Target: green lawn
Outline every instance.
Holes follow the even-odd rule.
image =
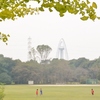
[[[5,96],[4,100],[100,100],[100,87],[98,86],[40,86],[36,85],[38,86],[34,85],[36,86],[32,85],[34,86],[28,85],[6,85],[5,88]],[[41,87],[43,91],[43,95],[41,97],[40,95],[36,96],[35,93],[36,89],[40,89]],[[95,92],[95,94],[93,95],[91,95],[91,88],[93,88]]]

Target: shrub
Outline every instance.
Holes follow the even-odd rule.
[[[4,91],[4,87],[1,83],[0,85],[0,100],[3,100],[4,96],[5,96]]]

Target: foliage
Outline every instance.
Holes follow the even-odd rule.
[[[0,0],[0,21],[5,21],[6,19],[10,19],[14,20],[18,18],[19,17],[24,17],[25,15],[32,14],[35,12],[33,11],[38,11],[34,8],[35,9],[28,7],[27,6],[27,2],[28,4],[29,0]]]
[[[0,85],[0,100],[3,100],[4,96],[5,96],[4,91],[4,87],[1,83]]]
[[[36,48],[40,56],[41,60],[46,60],[52,49],[50,49],[52,48],[47,45],[38,45],[37,48]]]
[[[13,81],[16,84],[27,84],[29,80],[33,80],[35,84],[60,84],[73,83],[78,82],[76,83],[86,84],[89,79],[93,80],[98,84],[100,80],[100,58],[93,60],[90,61],[90,60],[83,58],[75,59],[67,61],[62,59],[52,59],[49,64],[46,63],[42,64],[32,60],[31,61],[23,62],[22,62],[18,60],[11,60],[10,58],[6,58],[2,55],[0,55],[0,82],[2,82],[6,84],[11,84]]]
[[[32,49],[28,52],[31,57],[31,61],[32,60],[39,62],[45,61],[49,59],[47,59],[52,49],[50,49],[52,48],[47,45],[42,44],[44,45],[38,45],[35,50],[35,48],[30,48]]]
[[[66,12],[73,14],[76,14],[74,15],[79,14],[81,15],[81,18],[79,19],[84,20],[90,19],[94,21],[96,18],[99,19],[100,19],[100,17],[97,16],[96,13],[95,9],[97,9],[97,4],[94,2],[90,3],[89,0],[83,1],[85,0],[34,0],[37,1],[39,3],[41,3],[42,1],[41,7],[39,9],[40,11],[44,11],[44,8],[48,8],[50,12],[52,12],[54,8],[57,12],[59,12],[60,17],[63,17]]]
[[[0,82],[8,84],[11,84],[12,81],[11,76],[6,73],[0,73]]]
[[[0,0],[0,21],[4,21],[6,19],[10,19],[14,20],[19,17],[24,17],[25,15],[32,14],[35,12],[39,11],[37,10],[42,11],[44,11],[44,8],[48,8],[51,13],[53,11],[53,7],[58,13],[59,11],[59,13],[61,17],[65,15],[63,14],[67,12],[73,14],[81,14],[82,18],[80,19],[85,20],[87,20],[89,18],[93,20],[94,20],[99,17],[97,17],[95,9],[97,9],[97,4],[94,2],[92,2],[92,5],[89,1],[89,0],[84,1],[82,0]],[[31,6],[27,7],[27,3],[31,1],[33,1],[33,3],[36,2],[38,2],[40,6],[39,9],[35,8],[31,8]]]
[[[7,44],[8,38],[11,36],[9,34],[7,35],[3,33],[0,32],[0,40],[1,40]]]
[[[63,17],[66,12],[73,14],[80,14],[81,16],[80,20],[86,20],[90,19],[94,21],[96,19],[100,19],[100,17],[98,17],[96,13],[97,5],[95,2],[90,3],[89,0],[84,1],[82,0],[0,0],[0,21],[5,21],[7,19],[15,20],[16,19],[19,17],[24,17],[26,15],[31,14],[31,15],[35,13],[35,12],[42,11],[42,12],[45,11],[46,7],[51,13],[54,9],[58,12],[59,12],[60,17]],[[0,40],[1,40],[7,44],[7,43],[9,36],[9,35],[4,34],[0,32]],[[32,8],[30,4],[29,8],[27,5],[30,1],[33,1],[34,4],[36,1],[39,5],[40,6],[36,8]]]
[[[12,80],[11,76],[12,77],[11,75],[12,67],[14,68],[15,64],[14,60],[13,62],[11,58],[4,58],[4,56],[2,55],[0,55],[0,82],[7,84],[11,84]]]
[[[37,13],[37,9],[35,8],[27,7],[27,2],[28,4],[29,0],[0,0],[0,21],[5,21],[7,19],[15,20],[16,19],[19,17],[24,17],[26,15],[31,14],[31,15],[36,11]],[[3,40],[1,41],[6,42],[6,45],[9,37],[9,35],[4,34],[0,32],[0,40]]]

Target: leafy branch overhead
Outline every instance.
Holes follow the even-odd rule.
[[[14,20],[18,18],[19,17],[24,17],[26,15],[31,14],[31,15],[35,13],[36,12],[41,11],[45,11],[46,8],[49,9],[50,13],[51,12],[55,9],[58,13],[59,11],[59,14],[61,17],[64,16],[65,13],[67,12],[73,14],[79,14],[83,17],[81,17],[82,20],[86,20],[90,18],[91,20],[100,19],[96,14],[97,4],[94,2],[90,3],[89,0],[83,0],[85,1],[81,0],[0,0],[0,21],[4,21],[6,19],[10,19]],[[31,5],[29,6],[26,5],[31,1],[34,1],[31,3],[33,3],[37,2],[39,5],[40,6],[36,8],[32,8]]]
[[[82,0],[0,0],[0,20],[1,22],[6,20],[7,19],[15,20],[16,19],[19,17],[24,17],[24,16],[29,14],[32,15],[35,13],[46,11],[44,10],[47,9],[51,12],[55,11],[54,10],[58,12],[61,18],[62,17],[63,17],[65,13],[77,14],[81,15],[80,19],[84,21],[90,19],[94,21],[96,19],[100,19],[100,17],[98,17],[96,13],[97,5],[95,2],[91,2],[88,0],[84,0],[84,1]],[[30,1],[32,1],[32,3],[36,3],[37,2],[39,6],[40,7],[34,8],[32,8],[31,5],[29,7],[28,4]],[[8,40],[8,39],[9,38],[5,39]],[[5,42],[7,41],[2,41]]]
[[[99,18],[96,14],[97,4],[94,2],[90,3],[92,2],[89,2],[89,0],[83,0],[85,1],[79,0],[34,0],[37,1],[39,3],[43,2],[42,3],[40,8],[39,6],[39,10],[42,11],[44,11],[45,8],[48,8],[51,13],[54,9],[58,12],[59,12],[60,17],[63,17],[66,12],[73,14],[76,14],[74,15],[79,14],[81,15],[81,18],[79,19],[84,20],[90,19],[94,21],[96,18],[99,19],[100,19],[100,16]]]
[[[11,36],[9,34],[7,35],[3,33],[0,32],[0,40],[1,40],[7,44],[8,38]]]
[[[31,15],[36,11],[37,13],[37,9],[35,7],[34,9],[29,7],[27,7],[27,2],[28,4],[29,0],[0,0],[0,22],[5,21],[7,19],[8,20],[9,19],[14,20],[18,18],[19,17],[24,17],[26,15],[31,14]],[[0,40],[1,40],[7,44],[8,39],[10,36],[5,34],[1,32],[0,33]]]

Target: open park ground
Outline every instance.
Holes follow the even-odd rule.
[[[5,85],[5,96],[3,100],[100,100],[100,86],[98,85]],[[43,95],[40,95],[40,93],[37,97],[35,93],[36,89],[40,89],[41,87],[43,91]],[[94,95],[91,95],[91,89],[93,88],[95,92]]]

